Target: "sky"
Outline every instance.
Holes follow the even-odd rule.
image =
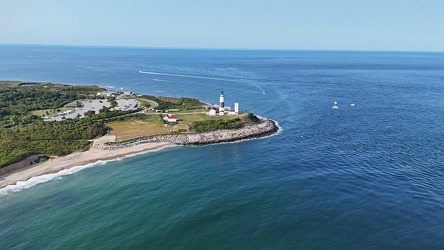
[[[444,0],[267,0],[90,0],[0,0],[0,44],[29,44],[146,47],[189,48],[308,50],[356,50],[399,51],[435,51],[444,52]]]

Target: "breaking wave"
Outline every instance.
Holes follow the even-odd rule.
[[[1,189],[0,190],[0,196],[3,196],[12,193],[18,192],[29,188],[41,183],[48,182],[48,181],[61,179],[63,176],[72,174],[84,169],[92,167],[98,165],[103,165],[108,161],[96,161],[98,162],[78,166],[63,170],[56,173],[46,174],[40,176],[36,176],[29,179],[25,181],[19,181],[13,185],[9,185]]]
[[[3,196],[21,191],[29,188],[41,183],[44,183],[53,180],[58,180],[63,178],[61,177],[68,175],[73,174],[85,169],[100,165],[104,165],[109,162],[120,161],[126,158],[132,157],[148,153],[155,152],[159,151],[163,149],[173,147],[177,147],[175,144],[170,146],[166,146],[159,148],[151,150],[136,153],[121,157],[113,159],[107,160],[99,160],[96,162],[83,165],[76,166],[68,169],[65,169],[55,173],[46,174],[38,176],[32,177],[25,181],[19,181],[13,185],[9,185],[3,188],[0,188],[0,197]]]

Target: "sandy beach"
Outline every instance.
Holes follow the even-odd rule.
[[[124,148],[112,150],[107,150],[103,147],[105,142],[114,141],[116,140],[115,136],[107,135],[93,141],[91,148],[84,152],[79,152],[60,157],[55,158],[36,165],[32,165],[24,168],[19,169],[0,175],[0,188],[15,184],[19,181],[25,181],[33,177],[58,172],[65,169],[96,162],[100,160],[109,160],[141,152],[153,150],[172,145],[167,143],[146,143]]]

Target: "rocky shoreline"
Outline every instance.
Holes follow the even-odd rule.
[[[192,134],[157,135],[155,136],[143,137],[134,139],[116,144],[106,145],[102,148],[105,150],[114,150],[133,146],[146,143],[166,143],[178,145],[205,145],[226,142],[230,142],[248,139],[264,137],[276,133],[279,129],[275,122],[269,119],[263,117],[257,116],[259,118],[259,122],[253,125],[249,125],[242,128],[231,130],[221,130],[209,132]]]

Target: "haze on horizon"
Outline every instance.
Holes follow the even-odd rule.
[[[259,1],[247,0],[239,1],[229,0],[223,1],[201,0],[182,1],[176,0],[167,1],[155,0],[146,1],[138,0],[129,1],[105,0],[88,1],[84,0],[68,1],[46,0],[37,1],[29,0],[3,0],[0,4],[0,29],[3,33],[0,37],[0,44],[23,44],[150,47],[185,48],[321,50],[372,50],[395,51],[433,51],[444,52],[444,33],[441,28],[444,23],[444,1],[438,0],[415,1],[409,0],[365,0],[361,1],[347,0],[330,1],[326,0],[301,1],[293,0]]]

